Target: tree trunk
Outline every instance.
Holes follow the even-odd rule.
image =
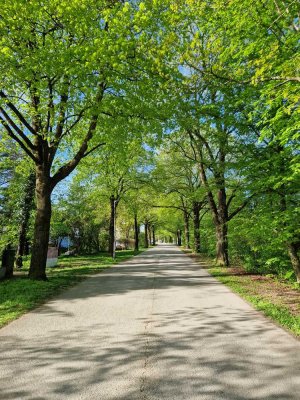
[[[113,194],[110,198],[110,215],[109,234],[109,253],[112,258],[115,258],[115,232],[116,212],[116,200]]]
[[[134,249],[135,253],[138,253],[139,249],[139,228],[138,223],[137,214],[135,214],[134,219],[134,231],[135,241],[135,245]]]
[[[300,256],[299,258],[300,241],[297,240],[287,243],[288,255],[289,253],[290,260],[296,276],[297,282],[300,283]],[[280,196],[280,210],[282,213],[286,212],[287,208],[286,195],[281,193]],[[286,224],[284,221],[283,225],[286,229]],[[284,185],[283,187],[283,191],[285,189]]]
[[[125,249],[127,250],[129,249],[130,237],[130,228],[131,230],[130,226],[127,230],[126,228],[125,241]]]
[[[145,241],[144,245],[146,249],[147,248],[149,247],[149,239],[148,235],[149,225],[147,221],[146,220],[144,224],[145,228]]]
[[[193,215],[194,235],[194,251],[195,253],[199,253],[201,249],[200,236],[200,215],[201,203],[195,201],[193,204]]]
[[[299,251],[300,246],[300,242],[298,243],[289,243],[288,246],[288,251],[291,262],[296,276],[297,282],[300,283],[300,259],[298,251]]]
[[[224,223],[216,226],[216,264],[222,266],[229,266],[228,247],[227,224],[225,221]]]
[[[155,246],[156,244],[155,230],[155,226],[153,224],[152,229],[152,245]]]
[[[27,256],[30,254],[30,244],[27,238],[26,238],[24,246],[24,255]]]
[[[34,234],[31,259],[29,274],[30,279],[47,280],[45,271],[46,269],[47,253],[48,249],[51,214],[51,187],[48,174],[41,166],[37,166],[36,171],[36,188],[35,192],[36,196],[36,204],[37,208],[36,213],[34,229]]]
[[[15,256],[15,252],[12,248],[10,244],[8,244],[4,250],[2,254],[2,268],[5,268],[5,272],[4,279],[9,279],[13,277],[13,272]]]
[[[185,241],[185,245],[187,249],[190,249],[190,229],[189,222],[190,224],[188,212],[186,211],[184,211],[184,227]]]
[[[35,173],[31,173],[28,178],[25,188],[24,193],[23,203],[21,207],[21,220],[19,232],[19,237],[15,263],[17,268],[21,268],[23,264],[22,260],[22,256],[25,255],[27,243],[27,233],[30,215],[30,213],[33,208],[34,200],[35,178]]]
[[[182,245],[182,232],[179,228],[177,231],[177,245],[180,246]]]
[[[228,242],[228,211],[224,177],[223,174],[218,183],[218,185],[220,188],[218,191],[218,222],[216,226],[216,261],[217,265],[229,267]]]
[[[152,233],[151,226],[148,222],[148,240],[150,246],[152,243]]]

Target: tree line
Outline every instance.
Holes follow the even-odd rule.
[[[300,271],[299,190],[299,10],[297,2],[269,0],[252,2],[232,0],[226,4],[222,1],[149,1],[115,1],[54,2],[46,7],[37,0],[29,3],[17,2],[3,6],[0,23],[1,43],[1,80],[0,103],[1,143],[1,245],[22,243],[22,228],[30,227],[31,247],[30,279],[44,279],[49,237],[62,227],[56,217],[69,207],[68,219],[78,214],[77,226],[86,226],[80,236],[91,235],[87,243],[98,242],[106,225],[108,249],[112,252],[115,213],[125,227],[128,217],[135,228],[135,244],[139,237],[138,230],[141,225],[147,239],[150,226],[155,226],[162,236],[175,235],[177,242],[215,256],[217,264],[226,266],[237,259],[250,269],[294,275],[299,282]],[[25,250],[20,246],[19,263]],[[62,189],[67,178],[68,190]]]

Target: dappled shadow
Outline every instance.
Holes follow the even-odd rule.
[[[162,290],[183,287],[185,288],[194,287],[200,288],[204,286],[210,286],[212,291],[216,285],[223,289],[223,285],[216,281],[211,279],[210,276],[200,269],[198,264],[189,262],[189,259],[175,247],[170,248],[164,247],[161,249],[154,248],[143,254],[130,260],[126,261],[120,265],[116,265],[111,268],[105,270],[99,275],[95,275],[69,290],[58,297],[59,301],[65,300],[69,302],[90,297],[109,296],[118,296],[129,292],[136,291],[152,290],[154,284],[157,291]],[[42,313],[57,312],[56,300],[48,302],[48,308],[39,308],[35,312]]]
[[[35,338],[34,343],[20,341],[19,337],[2,337],[2,344],[7,349],[1,352],[2,360],[8,365],[12,362],[9,349],[17,345],[21,357],[14,365],[14,375],[17,381],[11,385],[11,380],[2,382],[0,399],[48,399],[73,398],[114,400],[121,399],[209,399],[244,400],[248,399],[283,400],[298,400],[299,381],[297,372],[300,367],[299,358],[288,344],[278,347],[275,353],[270,354],[266,335],[269,330],[261,322],[256,322],[250,332],[236,327],[254,318],[251,311],[249,315],[242,310],[227,313],[222,321],[213,316],[213,310],[209,309],[198,310],[191,309],[177,309],[170,313],[156,313],[152,316],[151,329],[147,332],[142,331],[129,338],[126,334],[122,337],[113,334],[107,335],[103,334],[108,328],[106,324],[93,325],[86,328],[81,326],[69,332],[63,338],[61,329],[49,331],[46,338]],[[24,365],[30,366],[30,370],[24,371]],[[259,344],[253,345],[254,340],[259,340]],[[32,385],[32,379],[36,379],[37,383]],[[39,380],[43,380],[44,384],[39,386]],[[146,317],[143,323],[150,323]]]
[[[262,399],[267,400],[298,400],[300,387],[298,372],[300,368],[300,344],[287,334],[274,326],[211,277],[174,248],[152,249],[144,255],[89,279],[31,314],[32,322],[27,324],[25,315],[22,332],[17,322],[14,328],[1,330],[1,342],[0,399],[48,400],[52,399],[119,400],[234,400]],[[27,333],[30,323],[40,321],[33,336]],[[170,256],[161,255],[160,251],[166,251]]]

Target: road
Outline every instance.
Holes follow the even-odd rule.
[[[203,400],[244,400],[248,399],[273,400],[300,400],[300,342],[255,311],[245,302],[223,285],[208,275],[206,271],[174,246],[160,245],[131,260],[89,278],[43,306],[13,322],[0,331],[0,399],[37,400]]]

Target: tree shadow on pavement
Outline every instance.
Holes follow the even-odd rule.
[[[58,315],[58,325],[31,340],[26,340],[26,335],[1,336],[1,362],[0,399],[45,400],[59,399],[120,400],[298,400],[300,389],[299,373],[300,369],[299,343],[287,335],[278,337],[273,325],[249,307],[243,307],[241,303],[224,306],[219,302],[209,302],[203,307],[186,305],[183,291],[192,290],[196,299],[205,299],[213,290],[225,297],[231,292],[194,264],[187,264],[188,258],[175,252],[169,252],[169,265],[160,258],[157,264],[149,254],[90,278],[35,312],[45,318]],[[59,308],[61,302],[80,302],[87,298],[97,297],[109,300],[111,296],[126,296],[137,291],[146,291],[154,303],[161,305],[148,314],[127,316],[125,325],[116,332],[113,320],[95,324],[91,321],[73,323],[72,328],[63,329],[68,319],[73,317],[72,313]],[[180,304],[172,301],[174,292],[174,298],[181,293]],[[133,324],[140,327],[133,335],[130,329]],[[166,290],[170,291],[167,299]]]

